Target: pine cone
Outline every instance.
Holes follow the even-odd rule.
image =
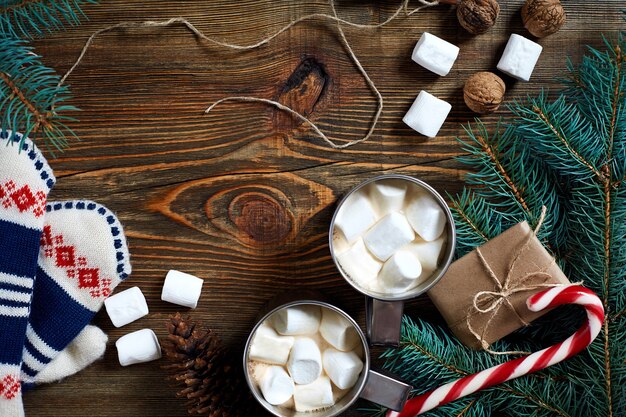
[[[189,317],[184,318],[178,313],[170,318],[167,327],[169,334],[163,348],[166,358],[172,363],[162,367],[170,372],[169,379],[174,381],[174,385],[180,389],[176,395],[187,399],[188,413],[193,416],[218,417],[249,417],[263,414],[261,408],[252,396],[244,380],[241,368],[223,345],[218,336],[211,329],[203,330]]]

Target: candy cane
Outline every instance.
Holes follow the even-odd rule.
[[[409,400],[401,412],[389,411],[386,417],[412,417],[478,391],[519,377],[545,368],[572,357],[589,346],[599,333],[604,319],[604,310],[601,300],[590,290],[577,285],[561,287],[555,287],[538,293],[528,298],[527,305],[530,310],[535,312],[565,304],[579,304],[585,308],[587,315],[587,321],[583,326],[565,341],[527,356],[512,360],[447,384]]]

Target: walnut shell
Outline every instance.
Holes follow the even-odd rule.
[[[460,0],[457,6],[457,18],[460,24],[464,29],[473,34],[481,34],[485,32],[494,25],[500,11],[499,3],[495,0]]]
[[[504,81],[494,73],[488,72],[477,72],[469,77],[466,82],[464,88],[464,100],[468,107],[473,111],[480,114],[486,114],[494,112],[502,103],[506,89]]]
[[[525,27],[531,34],[539,38],[547,36],[556,32],[565,24],[566,18],[565,11],[559,0],[527,0],[521,10],[522,19]]]

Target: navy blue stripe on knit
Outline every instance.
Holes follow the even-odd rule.
[[[30,323],[36,334],[55,350],[61,351],[83,330],[86,324],[90,322],[95,314],[81,305],[71,297],[48,275],[42,269],[38,267],[30,318]]]
[[[33,378],[37,375],[37,371],[36,371],[31,368],[24,362],[21,367],[21,371],[30,377]]]
[[[22,361],[22,353],[24,344],[25,334],[24,332],[9,332],[0,336],[0,362],[11,364],[20,364]],[[28,321],[28,317],[12,317],[2,316],[0,319],[0,327],[7,329],[26,329]]]
[[[31,288],[26,288],[22,286],[0,281],[0,290],[4,290],[16,292],[25,294],[29,294],[33,291],[32,290]]]
[[[32,229],[1,219],[0,220],[0,271],[5,273],[22,277],[30,277],[34,278],[36,270],[37,261],[41,234],[41,230]]]
[[[10,300],[6,299],[0,297],[0,305],[8,307],[14,307],[18,308],[23,307],[28,307],[30,306],[30,302],[26,302]]]
[[[27,336],[25,343],[25,347],[28,352],[36,359],[40,362],[44,364],[45,364],[49,363],[52,359],[46,356],[39,352],[35,346],[29,341],[28,337]]]

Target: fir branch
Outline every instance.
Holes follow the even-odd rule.
[[[86,17],[82,9],[82,5],[98,3],[96,0],[0,0],[0,32],[18,38],[32,38],[43,35],[45,33],[64,29],[67,25],[74,26],[78,25],[82,19]]]
[[[74,107],[63,103],[70,98],[67,87],[58,85],[59,78],[53,70],[43,65],[37,55],[32,52],[32,48],[27,46],[25,41],[0,37],[0,126],[3,132],[8,131],[23,133],[23,137],[34,137],[39,136],[43,138],[47,148],[54,154],[53,148],[61,150],[67,146],[69,137],[75,137],[74,133],[67,127],[66,122],[76,120],[66,115],[68,111],[78,110]]]

